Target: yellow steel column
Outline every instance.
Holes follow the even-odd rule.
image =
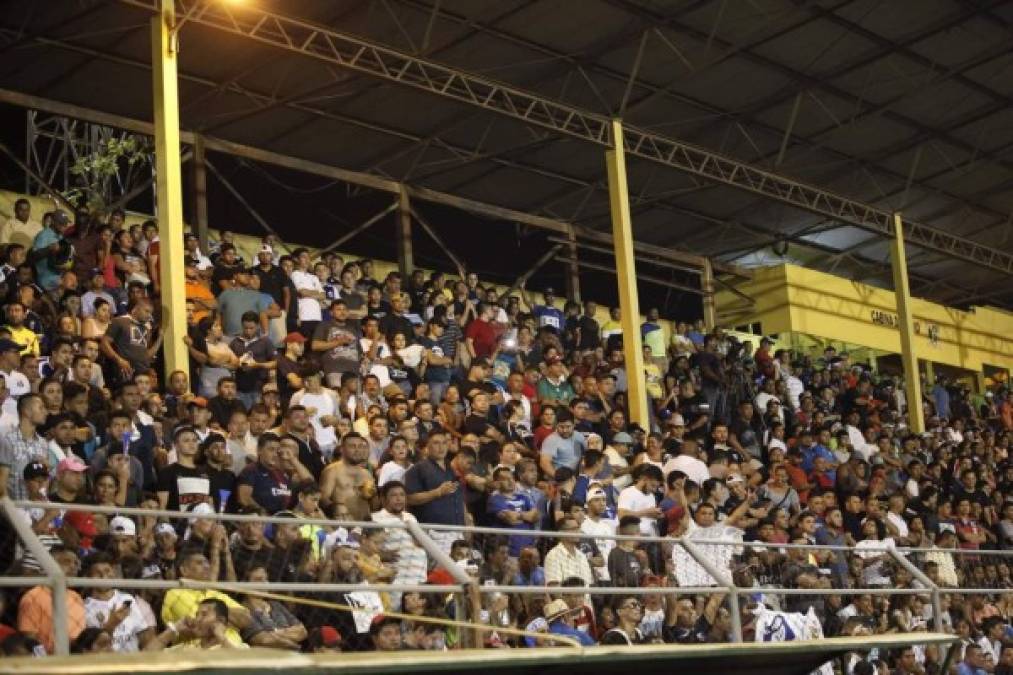
[[[931,390],[934,386],[936,380],[934,370],[934,363],[930,360],[926,359],[924,362],[924,370],[925,376],[924,380],[927,388]]]
[[[174,0],[160,0],[160,12],[152,21],[152,57],[156,174],[156,203],[159,232],[162,324],[166,375],[176,370],[188,371],[188,351],[182,339],[186,332],[185,294],[181,162],[177,78],[177,58],[174,7]]]
[[[925,425],[918,360],[914,348],[914,330],[904,244],[903,223],[900,213],[894,213],[894,235],[891,251],[891,259],[901,342],[901,354],[905,377],[909,427],[915,434],[925,431]]]
[[[611,125],[612,148],[606,152],[610,204],[623,336],[624,352],[627,376],[630,420],[648,431],[650,419],[648,410],[641,335],[640,330],[640,315],[632,233],[632,225],[628,195],[622,124],[620,120],[614,119]]]

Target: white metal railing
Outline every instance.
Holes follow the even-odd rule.
[[[10,500],[5,497],[0,502],[0,506],[25,546],[38,561],[44,572],[42,576],[0,576],[0,587],[23,587],[44,584],[52,588],[55,652],[60,655],[69,653],[66,596],[67,588],[96,587],[145,590],[168,590],[178,588],[211,588],[241,593],[252,591],[319,593],[363,590],[363,584],[273,582],[267,583],[202,581],[190,580],[99,579],[67,576],[41,543],[37,536],[17,513],[17,509],[44,508],[170,520],[199,519],[238,523],[245,522],[310,525],[335,528],[374,528],[407,530],[438,566],[448,570],[455,584],[394,584],[372,585],[375,589],[397,593],[428,593],[461,594],[472,588],[483,594],[498,593],[537,595],[559,592],[559,588],[549,586],[475,585],[472,580],[433,540],[428,532],[458,532],[462,535],[487,534],[506,538],[520,536],[542,539],[608,540],[658,544],[680,548],[716,581],[715,585],[651,587],[649,592],[667,594],[700,594],[727,593],[733,640],[742,641],[740,597],[760,593],[786,596],[871,595],[931,595],[935,630],[942,630],[941,598],[944,593],[979,594],[1013,593],[1013,589],[940,587],[912,562],[912,556],[932,552],[968,557],[994,556],[1013,563],[1013,551],[879,547],[862,548],[863,552],[886,553],[920,584],[922,588],[794,588],[736,585],[731,569],[720,569],[701,547],[731,546],[740,549],[843,551],[855,554],[856,548],[837,545],[777,544],[752,541],[696,540],[689,538],[633,536],[572,531],[517,530],[504,528],[403,522],[344,521],[314,518],[290,518],[270,516],[210,513],[197,516],[178,511]],[[644,587],[595,586],[587,591],[595,595],[644,594]]]

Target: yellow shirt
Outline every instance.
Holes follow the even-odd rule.
[[[182,589],[172,589],[166,592],[161,612],[161,617],[164,623],[173,623],[185,618],[196,618],[199,604],[206,599],[219,599],[230,609],[242,606],[229,596],[216,590]],[[226,637],[232,644],[241,645],[243,642],[238,631],[231,624],[226,630]],[[199,646],[199,641],[191,641],[180,644]]]
[[[649,396],[654,399],[660,399],[664,397],[664,393],[662,385],[662,375],[658,366],[653,363],[645,363],[644,367],[646,378],[646,389]]]
[[[23,325],[23,326],[16,328],[8,326],[6,328],[11,332],[11,338],[14,342],[25,346],[25,350],[22,350],[21,355],[30,354],[36,356],[40,356],[40,347],[39,336],[29,328]]]

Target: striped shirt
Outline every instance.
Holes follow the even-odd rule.
[[[589,586],[594,585],[594,577],[587,557],[581,550],[575,547],[571,554],[563,543],[559,543],[547,553],[544,561],[545,579],[547,584],[556,583],[561,583],[569,577],[580,577]]]
[[[27,486],[23,478],[23,473],[26,466],[33,461],[39,461],[48,464],[49,452],[48,442],[36,433],[30,438],[25,439],[19,426],[0,436],[0,466],[6,466],[9,470],[7,481],[7,495],[14,500],[26,500],[28,496]]]

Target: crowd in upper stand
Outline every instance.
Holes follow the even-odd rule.
[[[0,231],[0,402],[0,490],[15,499],[54,503],[21,510],[24,521],[71,577],[362,583],[361,592],[308,594],[346,609],[194,589],[130,592],[107,588],[68,591],[74,649],[84,651],[262,646],[310,651],[456,648],[468,640],[460,630],[390,615],[452,617],[458,601],[475,622],[569,636],[587,644],[727,642],[731,639],[731,605],[722,593],[680,594],[672,588],[717,583],[674,539],[692,540],[738,585],[756,590],[740,602],[747,640],[759,629],[758,611],[813,613],[827,636],[925,630],[937,621],[963,639],[958,673],[1013,672],[1009,630],[1013,527],[1013,402],[1005,385],[977,393],[944,378],[927,384],[923,401],[908,401],[897,377],[875,372],[827,343],[822,352],[799,353],[695,323],[662,321],[652,308],[640,324],[645,372],[627,372],[619,311],[557,297],[553,289],[501,291],[471,271],[459,279],[439,271],[375,276],[373,261],[286,247],[270,235],[247,260],[226,232],[205,251],[194,234],[185,235],[187,335],[164,335],[160,314],[159,241],[155,222],[126,226],[124,215],[50,212],[37,221],[27,200],[20,200]],[[453,583],[454,576],[402,528],[327,527],[299,521],[311,518],[499,527],[510,534],[480,535],[431,528],[429,535],[477,585],[544,586],[545,593],[474,593],[466,597],[384,591],[384,584]],[[48,586],[42,585],[3,597],[0,636],[6,654],[54,649]],[[943,657],[930,647],[887,654],[853,654],[846,672],[940,672]],[[939,618],[927,594],[872,596],[852,589],[924,587],[923,580],[884,548],[925,548],[905,555],[918,571],[946,590]],[[183,511],[181,518],[130,517],[61,508],[59,502]],[[10,574],[40,574],[40,564],[25,547],[4,545],[0,565]],[[176,339],[186,343],[191,368],[162,377],[162,345]],[[644,378],[650,422],[645,428],[631,421],[627,382]],[[545,645],[546,639],[485,630],[479,639],[489,647]],[[279,515],[292,524],[223,523],[203,517],[211,513]],[[929,430],[917,435],[907,428],[907,405],[923,406]],[[585,538],[534,537],[531,530],[582,532]],[[594,594],[600,586],[631,587],[629,595]],[[656,541],[608,540],[614,534],[662,537]],[[813,595],[778,595],[776,588],[814,589]],[[785,548],[790,543],[847,547],[821,550]],[[2,542],[16,541],[11,524],[4,521]]]

